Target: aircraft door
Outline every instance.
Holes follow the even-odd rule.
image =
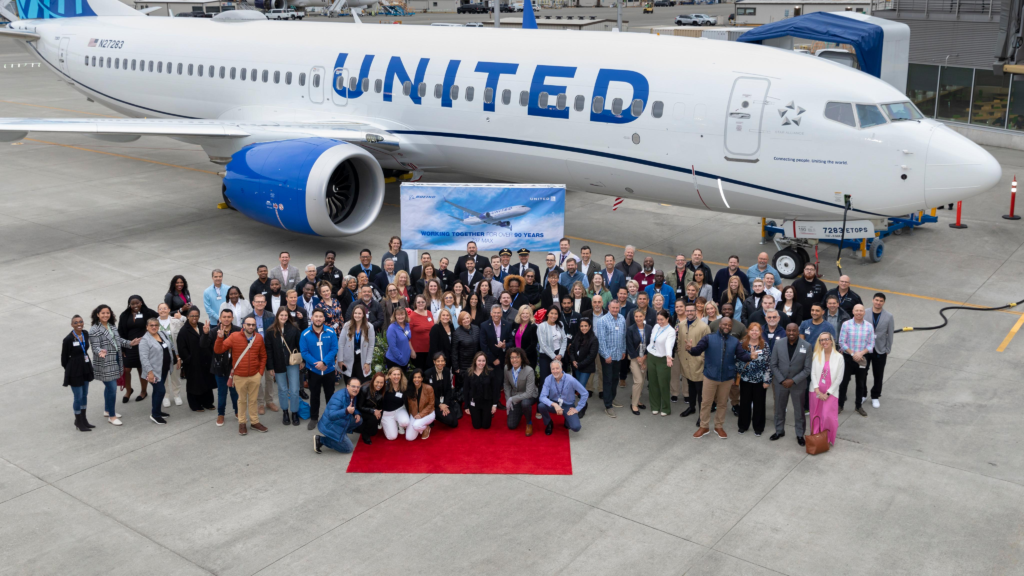
[[[334,103],[339,106],[344,106],[348,104],[347,87],[349,80],[349,71],[345,68],[336,68],[333,75],[332,96]]]
[[[726,160],[744,162],[758,162],[757,156],[760,146],[762,120],[770,81],[764,78],[740,77],[735,80],[730,97],[727,111],[724,142]]]
[[[324,99],[324,86],[325,78],[324,74],[325,70],[323,67],[315,67],[310,71],[309,92],[309,97],[311,102],[316,103],[323,103]]]
[[[68,57],[68,49],[71,38],[69,37],[62,37],[59,44],[58,60],[60,68],[65,74],[69,73],[68,65],[67,61]]]

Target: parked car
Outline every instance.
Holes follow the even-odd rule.
[[[510,5],[514,9],[511,11],[518,12],[523,12],[526,4],[522,1],[517,1]],[[533,9],[535,13],[540,11],[540,8],[536,1],[537,0],[532,0],[531,2]]]
[[[296,20],[303,18],[294,9],[272,9],[265,14],[269,20]]]
[[[480,22],[471,22],[465,24],[465,27],[481,28],[485,25],[484,24]]]
[[[717,18],[713,18],[706,15],[698,14],[686,14],[675,17],[675,25],[680,26],[686,25],[691,26],[712,26],[717,24]]]
[[[213,14],[206,14],[205,12],[195,11],[190,12],[184,12],[176,14],[175,13],[175,17],[181,17],[204,18],[212,18]]]
[[[653,3],[655,7],[668,7],[672,6],[674,3],[673,1],[671,4],[669,0],[657,0]]]
[[[484,14],[488,13],[488,9],[484,4],[480,3],[474,3],[472,4],[467,4],[461,5],[457,7],[457,13],[460,14],[468,13],[469,14]]]

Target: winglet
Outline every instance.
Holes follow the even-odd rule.
[[[532,5],[532,0],[524,0],[524,7],[522,27],[524,29],[538,29]]]

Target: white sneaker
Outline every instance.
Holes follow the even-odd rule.
[[[536,419],[540,420],[544,417],[538,412],[535,417]]]
[[[165,408],[169,408],[170,406],[170,400],[166,397],[165,397],[162,402],[162,406]]]
[[[880,406],[880,404],[879,399],[872,399],[872,407],[875,408],[879,408]]]
[[[398,429],[398,433],[401,435],[405,434],[405,428],[403,427],[399,427]]]
[[[103,414],[104,417],[109,417],[109,415],[107,411],[104,411]],[[115,418],[120,418],[121,416],[120,414],[115,412]]]
[[[174,402],[176,406],[181,406],[183,403],[181,398],[179,397],[181,396],[175,396],[174,401]]]
[[[113,425],[117,426],[121,426],[122,425],[122,421],[117,418],[112,418],[114,419],[108,419],[108,422]]]

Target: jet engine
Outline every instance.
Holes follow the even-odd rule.
[[[323,138],[307,138],[254,144],[235,153],[227,165],[222,189],[225,200],[230,207],[259,222],[282,229],[312,235],[335,237],[353,235],[365,230],[378,217],[384,198],[384,177],[379,164],[370,153],[355,145]]]
[[[499,221],[496,226],[510,228],[511,226],[511,221]]]

